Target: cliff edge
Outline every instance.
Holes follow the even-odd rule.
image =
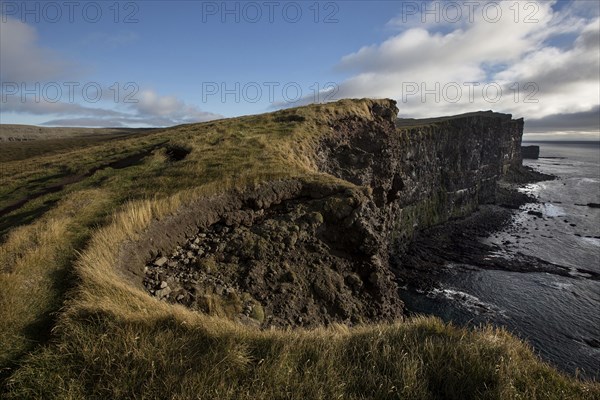
[[[266,326],[316,326],[334,322],[355,323],[401,319],[403,310],[392,266],[410,243],[416,231],[471,214],[480,204],[495,202],[499,181],[511,171],[521,168],[520,150],[523,120],[513,120],[510,115],[490,112],[481,112],[423,121],[398,121],[396,103],[391,100],[346,100],[330,106],[327,113],[307,113],[313,106],[274,113],[274,119],[319,127],[319,134],[315,135],[306,156],[314,172],[312,176],[268,181],[247,189],[232,191],[200,199],[169,218],[154,222],[139,241],[128,244],[122,253],[121,264],[132,281],[158,298],[205,312],[231,316],[241,322]],[[349,104],[356,109],[344,113]]]

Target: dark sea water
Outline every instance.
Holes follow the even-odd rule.
[[[570,143],[530,142],[523,145],[535,144],[540,146],[540,160],[525,160],[524,164],[546,173],[556,175],[560,179],[528,185],[522,189],[538,198],[540,203],[526,205],[514,214],[514,226],[484,240],[501,245],[503,252],[491,256],[509,258],[518,251],[571,269],[571,277],[545,273],[521,273],[496,270],[482,270],[466,264],[447,265],[439,279],[440,287],[427,293],[418,293],[409,289],[403,292],[403,299],[411,312],[436,315],[447,321],[453,321],[458,324],[477,324],[488,322],[505,327],[518,336],[528,341],[544,360],[571,374],[577,370],[583,377],[600,380],[600,283],[577,269],[600,272],[600,209],[587,207],[587,203],[600,203],[600,143]],[[528,210],[543,212],[542,219],[528,214]]]

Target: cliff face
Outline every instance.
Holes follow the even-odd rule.
[[[480,203],[494,202],[497,183],[508,171],[521,166],[520,149],[523,120],[511,120],[511,115],[483,112],[408,124],[396,120],[397,109],[394,101],[370,101],[370,115],[348,115],[327,120],[328,132],[317,140],[312,158],[319,171],[356,185],[345,185],[332,180],[292,179],[265,183],[256,188],[198,200],[170,218],[153,224],[143,239],[124,248],[121,265],[135,283],[142,281],[146,289],[157,297],[206,312],[225,313],[247,323],[282,326],[316,326],[324,323],[387,320],[402,317],[403,308],[390,266],[410,241],[416,230],[470,214]]]
[[[450,219],[469,215],[479,204],[495,202],[497,181],[510,170],[521,167],[520,148],[524,120],[512,120],[511,115],[488,112],[471,113],[460,116],[427,120],[426,125],[419,126],[419,120],[411,120],[411,126],[403,126],[403,120],[394,120],[397,110],[394,102],[390,101],[386,108],[374,108],[372,121],[357,118],[336,121],[332,126],[334,132],[322,141],[318,151],[319,168],[325,172],[358,185],[370,188],[373,214],[378,216],[374,231],[379,233],[378,244],[390,242],[392,252],[402,248],[405,240],[412,236],[413,230],[441,223]]]

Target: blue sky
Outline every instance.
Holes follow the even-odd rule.
[[[126,126],[167,125],[269,111],[277,108],[345,97],[392,97],[399,101],[400,115],[421,117],[488,109],[512,113],[533,120],[532,131],[546,119],[588,113],[598,112],[599,80],[592,69],[598,66],[598,3],[586,1],[503,2],[479,1],[474,9],[468,8],[468,2],[357,1],[235,2],[166,1],[108,2],[28,2],[3,0],[1,34],[2,123],[90,126]],[[561,128],[561,133],[576,132],[588,136],[597,132],[595,126],[577,126],[575,119],[572,127]],[[81,90],[82,86],[101,89],[102,99],[92,103]],[[500,99],[491,101],[481,89],[489,86],[490,90],[504,89]],[[70,100],[65,82],[77,82]],[[462,90],[460,101],[454,101],[453,90]],[[462,18],[455,19],[456,6],[460,7]],[[433,94],[422,96],[425,91],[437,91],[440,98]],[[538,103],[524,103],[527,95]],[[498,8],[503,16],[494,21]],[[327,84],[334,92],[322,92]],[[589,59],[577,62],[584,53]],[[475,89],[470,100],[468,89]],[[32,91],[41,95],[38,102]],[[524,86],[533,82],[537,88]],[[230,91],[223,98],[223,88]]]

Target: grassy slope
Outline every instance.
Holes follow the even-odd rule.
[[[58,192],[39,197],[0,220],[12,224],[0,247],[0,321],[0,368],[5,368],[7,398],[337,398],[382,398],[407,396],[411,398],[589,398],[600,395],[598,385],[575,382],[540,362],[524,344],[504,332],[487,328],[475,331],[448,326],[432,318],[350,329],[338,326],[311,331],[259,331],[235,325],[225,319],[202,315],[160,302],[126,283],[114,268],[119,243],[136,237],[152,219],[167,215],[196,196],[275,178],[296,176],[308,179],[335,179],[317,174],[308,155],[317,137],[328,130],[325,120],[350,114],[370,117],[367,102],[347,101],[340,104],[315,106],[282,112],[179,127],[49,155],[0,164],[2,204],[9,204],[59,179],[56,174],[73,175],[165,142],[193,150],[185,160],[170,163],[164,149],[157,149],[140,164],[121,169],[104,169]],[[281,117],[292,114],[302,115],[306,121],[294,122]]]
[[[42,127],[30,125],[10,124],[0,124],[0,142],[21,141],[44,140],[64,138],[84,139],[89,138],[109,137],[117,135],[129,135],[154,130],[157,128],[95,128],[73,127]]]

